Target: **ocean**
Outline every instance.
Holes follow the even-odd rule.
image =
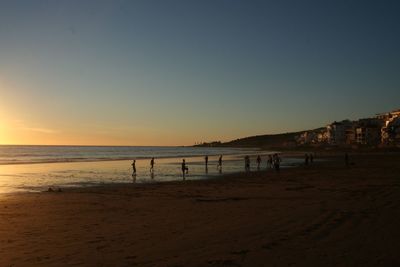
[[[244,170],[243,156],[248,155],[263,155],[262,168],[266,168],[266,155],[274,152],[262,151],[257,149],[227,148],[181,147],[101,146],[16,146],[2,145],[0,149],[0,193],[21,192],[39,192],[44,191],[51,187],[55,189],[70,187],[80,187],[113,184],[144,183],[152,183],[168,181],[182,180],[181,163],[185,158],[189,171],[185,178],[187,180],[203,179],[220,176],[224,174],[239,172]],[[218,155],[223,155],[223,165],[221,171],[217,166]],[[131,163],[134,158],[136,162],[137,173],[133,177]],[[155,160],[154,173],[150,173],[150,160],[153,156]],[[283,162],[288,166],[295,164],[296,159],[288,159]],[[209,156],[209,164],[206,170],[204,160],[205,154]],[[253,171],[255,168],[255,159],[252,159]]]

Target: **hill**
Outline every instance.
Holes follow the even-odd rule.
[[[270,134],[253,136],[241,138],[223,143],[218,141],[207,143],[200,144],[196,146],[217,147],[248,147],[271,148],[291,148],[296,147],[296,138],[306,131],[300,131],[298,132],[293,132],[278,134]],[[306,132],[319,132],[323,128],[319,128]]]

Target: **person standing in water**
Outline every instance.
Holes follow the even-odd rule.
[[[272,169],[273,167],[273,160],[272,155],[268,155],[267,165],[267,169],[268,168]]]
[[[309,163],[309,155],[307,154],[305,154],[305,165],[307,166]]]
[[[188,174],[188,168],[186,164],[185,159],[182,160],[181,168],[183,176],[183,178],[185,178],[185,174]]]
[[[249,156],[245,156],[245,171],[248,172],[250,171],[250,157]]]
[[[273,164],[276,171],[278,172],[280,171],[280,167],[281,159],[277,153],[275,153],[273,157]]]
[[[220,155],[218,162],[217,169],[218,167],[220,174],[222,171],[222,155]]]
[[[204,158],[205,162],[205,172],[207,175],[208,171],[208,156],[207,154]]]
[[[136,175],[136,160],[133,160],[132,165],[131,163],[133,171],[132,175]]]
[[[261,158],[259,154],[257,157],[257,170],[260,170]]]
[[[154,157],[153,157],[150,162],[150,172],[153,173],[154,173]]]

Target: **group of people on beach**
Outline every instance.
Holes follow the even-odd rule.
[[[267,165],[267,169],[274,169],[279,172],[282,160],[278,153],[269,154],[266,160]],[[306,166],[310,165],[314,163],[314,157],[313,153],[304,153],[304,165]],[[184,179],[187,174],[189,173],[189,169],[185,159],[182,159],[181,168],[182,174]],[[244,158],[245,166],[245,172],[251,172],[250,164],[251,166],[250,156],[246,155]],[[150,160],[150,168],[149,170],[152,178],[154,178],[154,171],[155,159],[153,156]],[[217,170],[222,174],[223,155],[220,155],[217,162]],[[132,174],[133,177],[136,177],[137,170],[136,167],[136,160],[133,160],[131,165],[133,173]],[[350,161],[348,153],[345,153],[345,164],[347,167],[355,164]],[[260,170],[262,161],[262,158],[259,154],[256,158],[257,170]],[[208,173],[209,156],[207,154],[204,158],[205,168],[206,173]]]
[[[274,154],[270,155],[268,155],[267,164],[267,168],[274,169],[279,172],[280,168],[281,159],[277,153]],[[189,169],[188,167],[185,159],[182,159],[181,168],[183,179],[189,173]],[[222,174],[223,155],[220,155],[217,162],[217,170]],[[154,171],[155,159],[153,156],[150,161],[150,168],[149,170],[152,177],[154,177]],[[245,156],[245,171],[248,172],[250,171],[250,158],[249,156]],[[136,165],[136,160],[133,160],[131,164],[132,168],[132,176],[136,176],[137,172]],[[256,159],[257,165],[257,170],[260,170],[262,160],[260,155],[258,155]],[[207,154],[204,158],[206,173],[208,173],[208,170],[209,158]]]
[[[314,157],[312,153],[308,154],[306,152],[305,157],[305,161],[304,163],[307,167],[310,163],[311,165],[314,161]]]
[[[181,168],[183,175],[188,174],[189,169],[186,163],[185,159],[183,159],[181,164]],[[150,161],[150,172],[153,176],[154,174],[154,169],[155,159],[153,156]],[[222,171],[222,160],[223,156],[221,155],[220,154],[218,161],[217,168],[221,174]],[[136,176],[137,171],[136,166],[136,160],[133,160],[131,165],[132,167],[132,171],[133,171],[132,175]],[[206,172],[207,172],[208,168],[208,155],[204,156]]]
[[[282,160],[278,153],[275,153],[271,155],[268,155],[267,164],[267,169],[274,169],[277,171],[281,170],[280,169],[280,165]],[[250,158],[249,156],[245,156],[245,171],[248,172],[250,171]],[[257,170],[260,170],[262,161],[262,159],[260,155],[258,155],[256,159],[257,166]]]

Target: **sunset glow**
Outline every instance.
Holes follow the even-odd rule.
[[[13,25],[0,28],[1,43],[0,52],[0,84],[1,144],[155,145],[191,145],[196,142],[220,140],[225,141],[250,135],[279,133],[317,128],[335,120],[360,118],[396,108],[398,104],[400,82],[398,76],[399,48],[398,20],[390,5],[385,6],[385,20],[380,20],[375,8],[366,4],[354,9],[343,3],[331,6],[316,2],[311,10],[296,4],[287,6],[280,3],[258,2],[254,5],[241,1],[180,2],[175,5],[160,1],[109,1],[73,3],[68,1],[18,4],[10,1],[0,4],[0,25]]]

